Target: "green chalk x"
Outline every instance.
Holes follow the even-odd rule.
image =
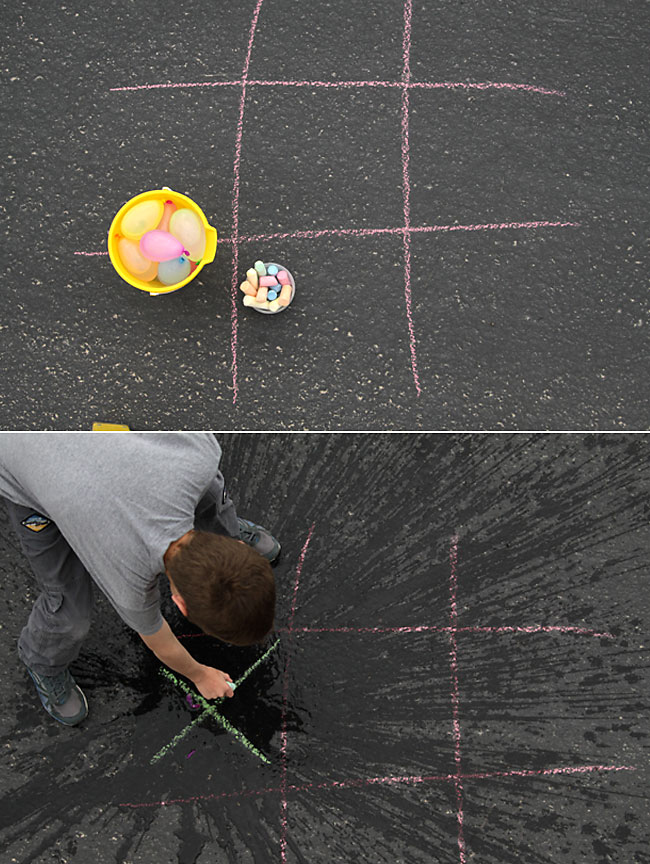
[[[225,702],[224,696],[209,702],[200,695],[194,692],[185,682],[178,679],[175,675],[165,668],[161,668],[159,673],[188,695],[205,710],[152,757],[150,764],[154,763],[171,751],[198,723],[209,717],[215,720],[238,740],[244,746],[266,764],[270,764],[270,760],[262,753],[240,732],[227,721],[216,709],[215,705]],[[227,682],[233,691],[274,651],[280,642],[279,637],[263,655],[244,672],[237,682]]]
[[[260,260],[259,260],[254,263],[254,268],[259,276],[263,276],[267,275],[266,270],[265,264]]]

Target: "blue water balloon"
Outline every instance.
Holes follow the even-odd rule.
[[[170,286],[182,281],[190,274],[191,266],[189,259],[184,256],[181,256],[170,260],[160,262],[158,269],[158,280],[164,284]]]

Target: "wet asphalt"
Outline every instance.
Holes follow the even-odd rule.
[[[209,714],[179,740],[177,736],[201,713],[184,692],[160,674],[159,664],[100,595],[88,640],[72,671],[89,699],[90,715],[78,729],[61,728],[43,710],[16,653],[16,641],[35,595],[27,565],[0,507],[0,570],[4,587],[0,633],[1,753],[0,859],[8,864],[324,864],[331,862],[483,864],[642,864],[648,860],[649,797],[648,510],[650,459],[648,439],[641,436],[229,435],[222,435],[223,469],[240,514],[269,526],[284,544],[276,571],[279,595],[276,623],[280,644],[220,709],[225,722]],[[200,635],[181,618],[165,592],[164,612],[190,652],[239,678],[264,649],[234,649]]]

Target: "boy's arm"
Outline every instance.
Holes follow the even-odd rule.
[[[181,644],[174,635],[165,619],[163,625],[157,632],[151,635],[139,634],[144,643],[150,648],[160,661],[176,672],[190,679],[195,685],[204,698],[209,699],[220,697],[232,697],[233,691],[227,683],[232,680],[229,675],[215,668],[198,663]]]

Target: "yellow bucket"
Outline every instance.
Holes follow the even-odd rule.
[[[111,224],[108,235],[108,249],[110,260],[121,278],[134,287],[154,295],[173,292],[181,288],[197,276],[204,266],[212,262],[215,257],[217,244],[217,230],[210,226],[202,210],[189,197],[165,187],[158,190],[152,190],[139,194],[124,204],[115,216]],[[122,219],[129,210],[138,203],[152,200],[171,201],[179,208],[187,208],[193,211],[200,219],[206,234],[206,246],[204,254],[196,268],[182,281],[169,286],[156,279],[146,282],[139,279],[126,270],[121,260],[118,252],[119,230]]]

